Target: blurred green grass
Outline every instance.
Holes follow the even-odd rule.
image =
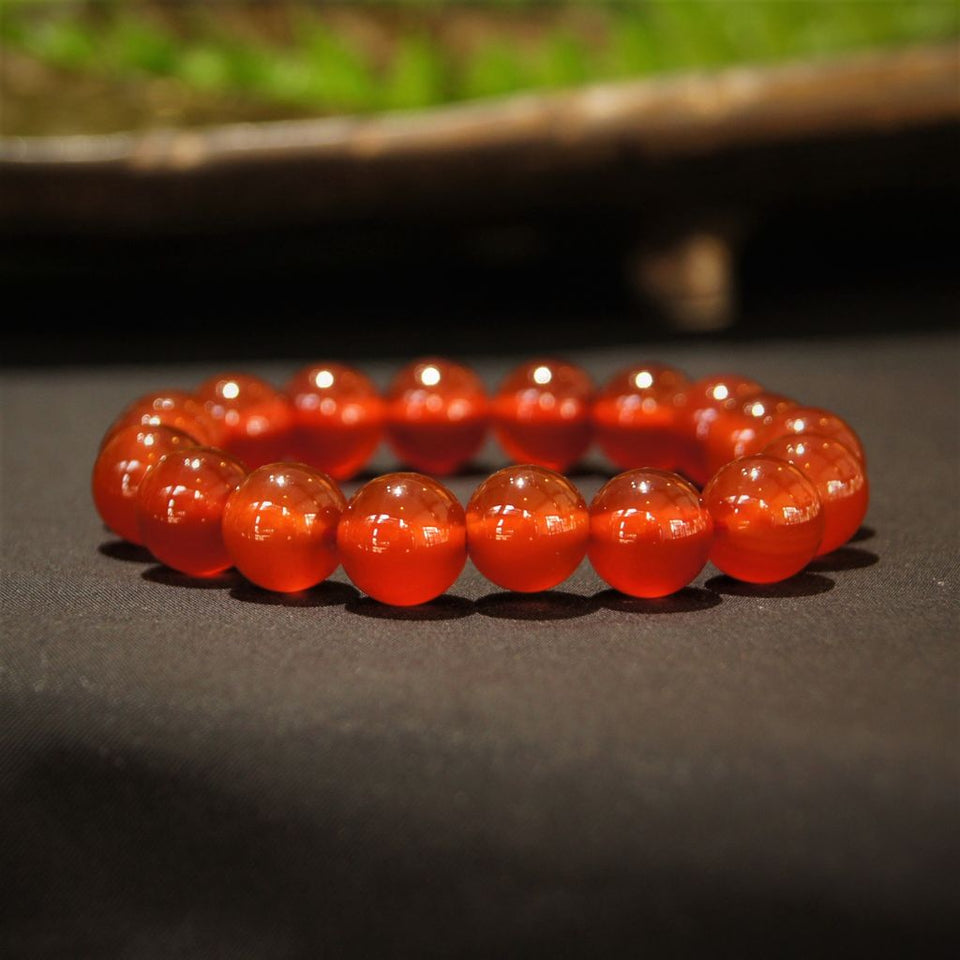
[[[34,0],[0,0],[0,43],[6,49],[66,73],[131,84],[166,77],[186,91],[229,96],[284,109],[334,114],[423,107],[529,90],[561,89],[584,83],[743,63],[767,63],[955,37],[960,31],[960,5],[954,0],[638,0],[634,2],[578,4],[532,4],[524,0],[500,0],[467,6],[450,0],[400,0],[392,4],[349,4],[349,22],[331,15],[331,6],[285,3],[273,5],[269,31],[257,29],[262,9],[237,3],[162,5],[129,2],[39,3]],[[364,9],[380,24],[372,36],[355,27]],[[454,43],[447,26],[457,15],[468,23]],[[475,26],[486,10],[490,17],[488,26]]]

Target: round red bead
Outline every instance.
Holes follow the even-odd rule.
[[[650,364],[622,371],[609,380],[594,401],[593,416],[596,438],[601,449],[614,464],[622,469],[646,467],[671,471],[682,467],[693,457],[693,447],[685,425],[686,390],[690,384],[682,372],[672,367]]]
[[[711,472],[707,450],[710,433],[717,420],[737,409],[742,401],[763,392],[763,387],[757,382],[738,374],[716,374],[696,380],[687,390],[687,404],[684,416],[687,431],[692,443],[692,453],[690,461],[683,465],[683,472],[696,483],[702,485],[709,479]]]
[[[690,482],[677,474],[648,469],[638,469],[619,474],[604,485],[592,501],[590,508],[590,539],[588,556],[598,575],[616,589],[631,596],[650,598],[666,596],[688,585],[705,566],[712,543],[713,522],[696,489]]]
[[[370,459],[382,437],[384,413],[382,400],[374,384],[361,372],[341,364],[330,363],[313,365],[297,372],[287,384],[286,391],[294,410],[294,449],[299,460],[339,480],[348,479],[357,473]]]
[[[444,593],[458,577],[467,560],[464,510],[451,492],[436,480],[418,473],[401,472],[383,475],[370,481],[358,490],[349,501],[338,526],[337,541],[341,562],[347,575],[357,587],[375,599],[387,604],[405,606],[425,603]]]
[[[198,447],[165,455],[148,473],[140,485],[137,496],[138,518],[142,542],[161,563],[191,576],[211,576],[233,565],[223,540],[222,523],[223,512],[228,497],[246,475],[244,465],[217,448]]]
[[[764,391],[741,400],[731,409],[724,408],[719,411],[707,434],[705,446],[708,470],[711,475],[732,460],[759,453],[769,438],[769,430],[776,416],[796,406],[795,401],[779,394]]]
[[[193,448],[198,445],[193,437],[180,430],[162,425],[152,426],[132,423],[115,430],[97,456],[92,473],[92,493],[95,506],[103,522],[117,535],[132,543],[142,544],[137,513],[137,491],[148,471],[166,454]]]
[[[345,498],[333,481],[326,475],[300,464],[274,462],[252,471],[226,499],[222,521],[224,543],[234,565],[244,577],[267,590],[282,592],[294,592],[307,589],[327,578],[339,565],[336,541],[338,520],[346,506]]]
[[[440,358],[425,358],[408,365],[395,376],[386,397],[388,441],[399,458],[411,467],[437,474],[450,474],[474,457],[484,441],[488,422],[488,403],[482,382],[470,369]]]
[[[812,482],[796,467],[779,458],[760,455],[739,459],[726,464],[713,476],[704,489],[702,498],[714,521],[714,537],[709,559],[722,571],[737,579],[757,583],[769,583],[784,580],[802,570],[818,552],[824,534],[824,516],[818,493]]]
[[[203,405],[209,417],[216,423],[217,437],[214,445],[242,461],[249,469],[284,459],[287,455],[292,439],[293,415],[291,404],[286,395],[261,378],[246,373],[224,373],[206,380],[197,390],[196,397]]]
[[[199,443],[205,445],[212,444],[218,436],[217,428],[199,401],[190,393],[180,390],[165,390],[142,395],[128,405],[108,428],[101,443],[101,450],[117,431],[123,427],[135,424],[145,426],[169,426],[187,433]]]
[[[861,462],[865,462],[865,456],[861,440],[851,426],[839,416],[821,408],[805,406],[800,406],[788,409],[774,417],[766,434],[768,442],[785,435],[811,433],[830,438],[840,442],[850,450]]]
[[[822,504],[824,519],[824,532],[818,555],[829,553],[846,543],[859,528],[866,514],[869,500],[869,487],[863,465],[856,455],[839,441],[813,434],[790,434],[776,439],[764,448],[764,455],[781,458],[799,468],[816,488]]]
[[[477,487],[466,509],[467,540],[470,558],[481,573],[495,584],[509,590],[524,592],[542,591],[554,587],[572,574],[586,555],[589,526],[588,507],[574,484],[558,473],[536,465],[518,465],[498,470]]]
[[[492,402],[493,419],[496,438],[509,457],[520,463],[530,463],[561,471],[577,462],[587,450],[592,436],[591,405],[594,388],[590,377],[580,368],[560,360],[541,359],[529,362],[515,369],[505,378]]]

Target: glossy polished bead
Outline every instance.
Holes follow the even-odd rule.
[[[387,604],[405,606],[425,603],[444,593],[457,579],[467,559],[464,510],[452,493],[438,481],[418,473],[401,472],[383,475],[368,482],[355,493],[348,503],[338,527],[337,542],[343,568],[354,584],[375,599]]]
[[[692,443],[686,430],[685,418],[687,378],[681,371],[671,367],[651,364],[633,367],[616,374],[601,390],[594,403],[593,418],[597,442],[607,457],[621,469],[644,467],[671,471],[682,467],[693,456]]]
[[[812,433],[839,441],[865,463],[866,459],[861,440],[851,426],[839,416],[821,408],[805,406],[798,406],[785,411],[775,417],[771,423],[766,435],[768,442],[785,435]]]
[[[604,485],[591,503],[589,558],[598,575],[617,590],[634,597],[657,598],[676,592],[691,582],[706,565],[712,542],[713,522],[696,489],[690,482],[675,473],[646,469],[638,469],[619,474]]]
[[[189,434],[201,445],[212,444],[218,435],[216,426],[211,420],[201,403],[189,392],[178,390],[164,390],[140,396],[125,408],[107,430],[101,444],[101,450],[117,430],[133,424],[145,426],[169,426]]]
[[[776,416],[798,405],[795,401],[782,395],[764,391],[739,402],[732,410],[721,409],[714,421],[701,448],[706,452],[708,470],[711,475],[732,460],[759,453],[768,440],[768,432]]]
[[[286,392],[294,407],[294,450],[298,459],[338,480],[350,479],[368,462],[382,438],[384,417],[383,402],[376,388],[367,375],[340,363],[314,364],[297,372],[286,385]]]
[[[496,438],[507,455],[516,462],[535,464],[555,470],[563,470],[577,462],[587,450],[592,436],[591,405],[594,388],[588,373],[573,365],[556,359],[540,359],[526,363],[512,371],[504,380],[492,402],[493,419]]]
[[[337,526],[346,504],[345,498],[331,478],[302,464],[275,463],[263,466],[247,475],[226,500],[223,517],[223,538],[234,566],[250,581],[265,589],[280,592],[304,591],[327,578],[339,563],[336,544]]]
[[[148,426],[133,423],[116,429],[98,454],[92,472],[92,493],[95,506],[103,522],[117,535],[134,544],[142,544],[138,521],[136,496],[139,486],[148,471],[166,454],[189,449],[198,446],[194,438],[182,431],[162,425]]]
[[[802,570],[817,554],[824,534],[824,515],[816,488],[798,468],[778,458],[761,455],[739,459],[726,464],[714,475],[703,490],[702,498],[714,521],[714,537],[709,559],[722,571],[739,580],[757,583],[771,583],[786,579]]]
[[[198,389],[195,395],[215,424],[217,431],[216,446],[242,461],[250,469],[285,458],[292,441],[293,413],[291,404],[286,395],[261,378],[246,373],[224,373],[208,379]]]
[[[390,445],[402,462],[416,469],[438,474],[451,474],[471,459],[483,444],[488,423],[488,403],[482,382],[471,370],[459,364],[439,358],[424,358],[404,367],[395,377],[386,396],[387,434]]]
[[[466,512],[468,552],[473,563],[486,578],[504,589],[522,592],[534,592],[550,589],[569,577],[585,557],[589,532],[589,517],[586,503],[574,485],[558,473],[536,465],[517,465],[498,470],[479,485],[470,500]]]
[[[866,514],[869,500],[869,486],[862,462],[851,450],[838,441],[812,434],[791,434],[778,438],[764,448],[763,455],[781,458],[799,468],[816,488],[822,504],[824,519],[824,532],[818,555],[829,553],[846,543],[860,527]]]
[[[223,511],[228,497],[247,474],[243,464],[218,449],[205,446],[165,455],[148,473],[140,485],[137,496],[138,517],[142,542],[159,561],[175,570],[196,577],[212,576],[230,567],[232,562],[225,545],[222,530]]]
[[[716,374],[696,380],[686,391],[688,400],[685,412],[686,427],[693,446],[690,462],[683,465],[683,472],[696,483],[702,486],[709,478],[711,473],[707,452],[707,445],[711,429],[716,421],[735,411],[744,400],[763,392],[763,387],[757,382],[738,374]]]

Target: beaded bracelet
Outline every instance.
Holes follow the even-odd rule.
[[[333,363],[300,370],[282,391],[248,374],[228,374],[208,379],[196,392],[168,391],[139,397],[108,428],[93,468],[93,500],[106,526],[126,540],[144,545],[159,562],[190,576],[211,576],[233,566],[250,581],[271,591],[296,592],[320,583],[340,565],[357,587],[381,602],[397,605],[423,604],[448,590],[470,558],[483,575],[504,589],[525,592],[552,589],[572,574],[586,555],[602,580],[629,596],[660,598],[691,583],[709,560],[730,576],[753,583],[780,582],[849,540],[865,517],[869,496],[862,445],[851,427],[831,412],[799,404],[739,375],[721,375],[690,382],[680,370],[660,365],[635,366],[616,374],[597,393],[585,371],[559,360],[534,360],[511,372],[491,400],[473,371],[441,358],[425,358],[402,369],[383,397],[361,372]],[[468,462],[485,440],[489,425],[514,464],[480,482],[465,510],[445,485],[425,473],[449,474]],[[589,506],[562,470],[580,459],[594,440],[621,472],[604,484]],[[366,482],[347,503],[337,484],[362,468],[384,436],[410,471],[385,474]]]

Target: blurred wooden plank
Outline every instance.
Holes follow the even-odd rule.
[[[564,93],[525,95],[417,112],[84,137],[0,138],[0,216],[5,229],[165,229],[387,215],[399,215],[433,205],[449,211],[536,196],[544,181],[568,175],[645,176],[675,160],[706,158],[755,146],[839,137],[890,136],[913,129],[955,126],[960,118],[960,46],[950,44],[858,55],[832,61],[728,70],[588,87]],[[889,162],[879,153],[873,163]],[[668,187],[683,190],[683,180]]]

